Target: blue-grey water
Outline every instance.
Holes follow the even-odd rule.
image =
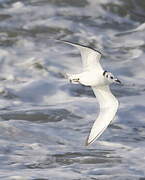
[[[145,15],[145,1],[141,0],[27,0],[23,1],[7,0],[0,0],[0,179],[5,180],[119,180],[145,180],[145,32],[144,28],[137,28],[144,25]],[[86,138],[94,121],[97,117],[98,107],[97,101],[89,87],[84,87],[80,85],[71,85],[64,77],[64,72],[79,72],[81,69],[81,62],[78,50],[68,45],[53,41],[53,39],[64,39],[90,46],[103,52],[101,63],[105,69],[112,72],[123,82],[123,86],[112,85],[112,90],[121,103],[114,122],[110,125],[100,138],[93,144],[88,147],[84,146]]]

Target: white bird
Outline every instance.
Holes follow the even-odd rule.
[[[114,83],[122,83],[116,78],[115,78],[113,74],[109,72],[103,70],[103,69],[100,63],[101,54],[100,52],[89,47],[67,41],[60,40],[63,42],[71,45],[77,47],[80,51],[82,59],[83,68],[83,72],[78,74],[67,74],[68,79],[73,83],[78,83],[87,86],[91,86],[94,93],[99,102],[100,110],[99,114],[93,125],[89,135],[86,141],[86,145],[88,145],[94,142],[104,131],[110,123],[113,120],[118,108],[118,101],[115,97],[111,92],[109,86],[109,84]]]

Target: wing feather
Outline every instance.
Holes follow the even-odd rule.
[[[113,120],[118,108],[118,101],[115,97],[111,92],[109,86],[101,86],[103,87],[95,88],[97,87],[92,87],[93,90],[95,95],[99,102],[100,110],[99,114],[93,125],[89,135],[86,141],[86,145],[88,145],[94,142],[104,131],[110,123]]]
[[[101,53],[98,51],[89,47],[85,46],[75,43],[69,42],[70,41],[59,40],[61,41],[68,44],[73,46],[79,49],[81,54],[82,60],[83,68],[85,71],[88,70],[96,68],[99,72],[100,69],[102,72],[102,68],[100,63]]]

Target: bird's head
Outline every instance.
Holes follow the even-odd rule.
[[[114,83],[121,84],[121,81],[116,78],[111,72],[104,71],[103,74],[104,77],[108,84],[109,82],[109,84]]]

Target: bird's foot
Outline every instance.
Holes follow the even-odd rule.
[[[81,82],[79,82],[80,80],[77,75],[73,74],[70,74],[66,73],[66,77],[69,81],[70,83],[77,84]]]
[[[79,78],[74,78],[76,79],[69,79],[70,83],[79,83],[80,78],[79,80]]]

